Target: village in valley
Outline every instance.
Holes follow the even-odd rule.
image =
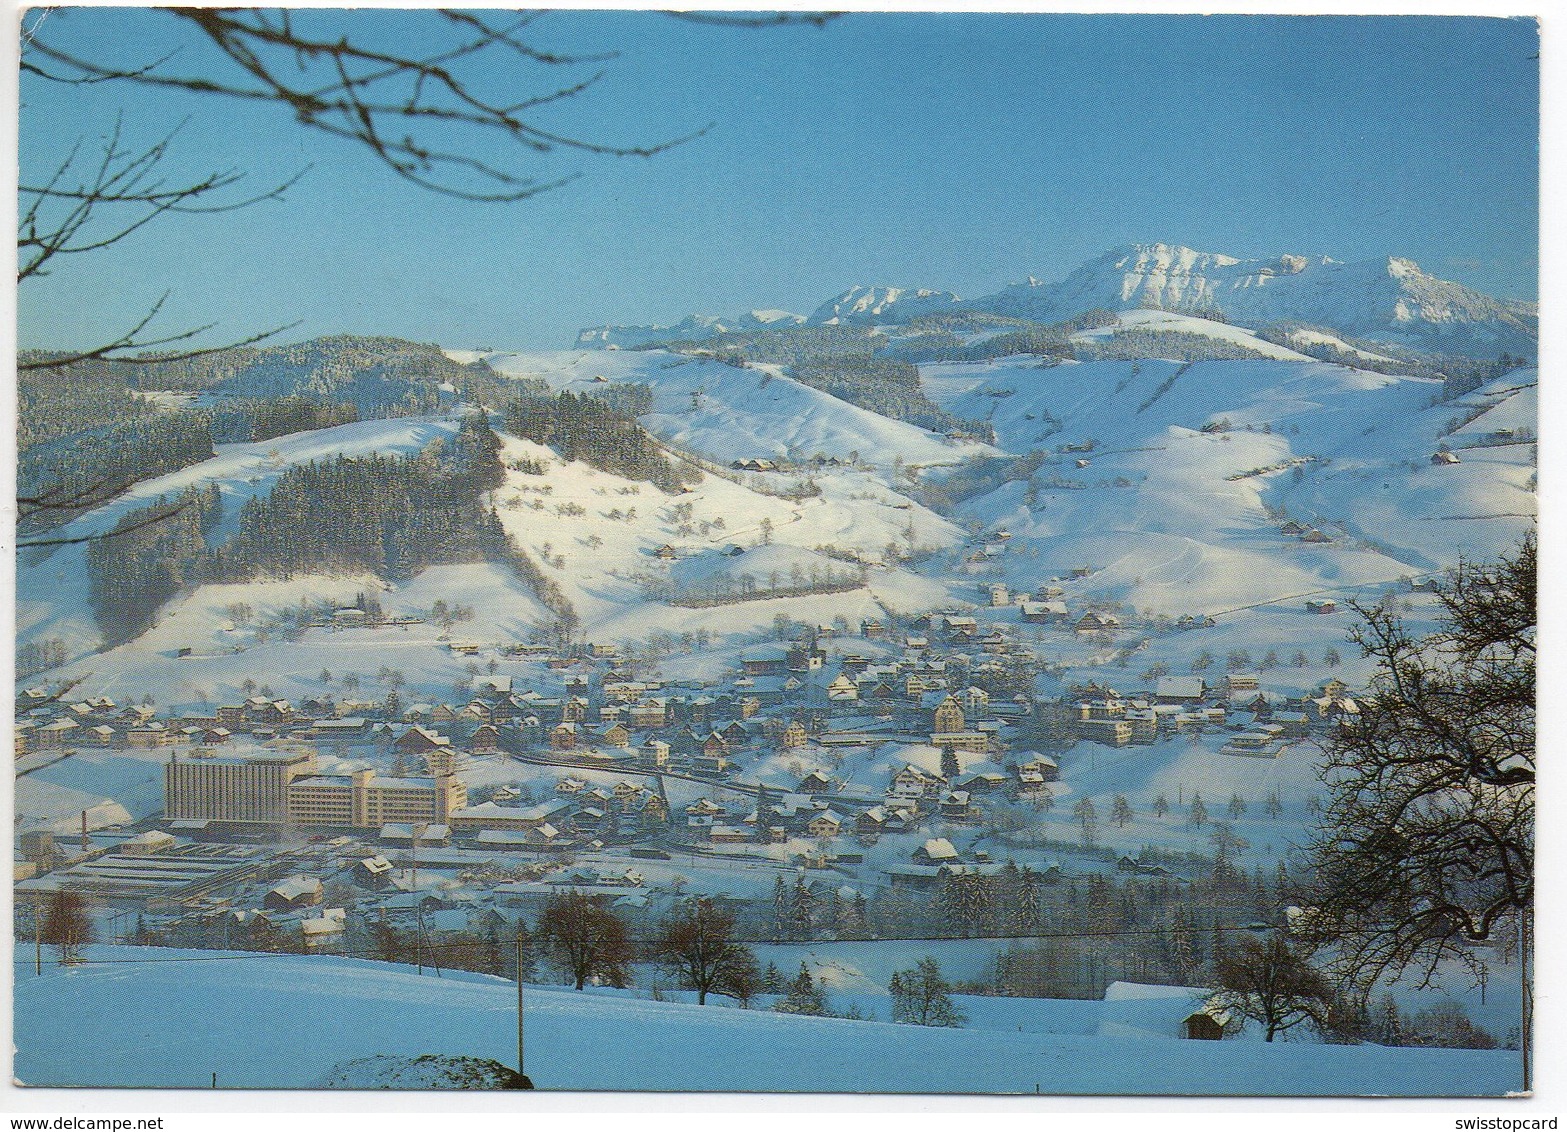
[[[322,677],[320,693],[294,701],[257,693],[228,704],[174,712],[136,697],[75,700],[70,690],[28,686],[17,696],[16,764],[23,781],[66,762],[140,768],[161,797],[135,814],[110,797],[21,832],[14,890],[24,911],[66,887],[112,908],[115,939],[169,945],[360,953],[374,926],[391,924],[440,941],[534,918],[553,894],[582,893],[629,919],[651,923],[691,891],[713,894],[743,913],[759,941],[1008,936],[995,922],[954,905],[952,889],[1021,869],[1033,886],[1077,885],[1101,873],[1190,885],[1228,855],[1245,877],[1267,865],[1259,916],[1281,914],[1266,895],[1286,857],[1285,806],[1299,823],[1310,798],[1310,750],[1357,707],[1352,687],[1336,677],[1290,695],[1272,687],[1303,684],[1304,654],[1292,671],[1271,654],[1261,675],[1238,654],[1182,675],[1109,666],[1047,700],[1035,695],[1044,655],[1112,650],[1133,631],[1110,612],[1073,606],[1059,578],[1014,596],[1005,582],[975,584],[976,605],[910,617],[812,625],[781,622],[773,638],[706,656],[674,641],[662,662],[610,642],[559,648],[540,642],[449,640],[437,645],[465,664],[462,701],[414,702],[402,673],[383,673],[384,696],[367,698],[373,682]],[[320,611],[303,635],[337,639],[366,656],[389,637],[434,636],[446,616],[381,618],[358,605]],[[982,561],[1004,555],[1010,536],[1004,529],[964,554]],[[818,911],[775,916],[775,887]],[[1202,625],[1188,617],[1157,626],[1172,643]],[[1129,971],[1098,967],[1091,994]],[[662,677],[689,666],[718,674],[705,678]],[[1311,615],[1333,614],[1333,601],[1310,601]],[[1249,841],[1272,837],[1265,860]],[[1169,772],[1191,762],[1189,781]]]

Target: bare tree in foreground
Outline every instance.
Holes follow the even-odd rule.
[[[1324,1025],[1333,996],[1329,982],[1283,939],[1275,934],[1264,943],[1251,938],[1242,939],[1219,959],[1216,969],[1218,988],[1215,998],[1224,1008],[1262,1025],[1266,1042],[1272,1042],[1276,1036],[1305,1023]]]
[[[656,946],[658,955],[665,968],[696,990],[699,1004],[705,1004],[709,993],[716,992],[747,1001],[754,993],[760,977],[755,952],[734,937],[735,916],[718,908],[707,897],[697,897],[687,901],[665,926]]]
[[[59,948],[59,961],[63,966],[80,962],[80,949],[94,940],[94,931],[86,899],[79,893],[64,888],[54,893],[47,906],[41,928],[41,941]]]
[[[618,987],[625,986],[629,980],[628,966],[633,956],[624,922],[612,913],[599,907],[586,896],[574,892],[550,899],[541,915],[535,935],[544,946],[552,962],[581,990],[592,979]]]
[[[950,998],[950,985],[943,976],[936,960],[929,955],[918,961],[915,968],[893,973],[887,989],[892,997],[892,1021],[925,1026],[961,1027],[966,1019]]]
[[[1517,942],[1523,966],[1522,1039],[1527,1074],[1532,1007],[1530,920],[1534,896],[1536,543],[1530,535],[1514,553],[1493,563],[1462,562],[1442,596],[1443,620],[1435,634],[1416,638],[1397,614],[1384,608],[1363,609],[1354,640],[1379,667],[1358,716],[1332,738],[1323,775],[1329,796],[1311,846],[1313,881],[1297,929],[1307,941],[1321,947],[1335,974],[1364,993],[1377,981],[1412,970],[1428,981],[1445,958],[1474,964],[1471,943]]]

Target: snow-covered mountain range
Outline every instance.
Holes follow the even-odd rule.
[[[1495,299],[1463,285],[1433,277],[1410,260],[1393,256],[1345,264],[1324,256],[1283,255],[1269,259],[1242,259],[1163,244],[1117,248],[1079,267],[1058,284],[1020,283],[972,304],[973,308],[1044,321],[1056,321],[1095,307],[1119,310],[1147,307],[1170,310],[1219,310],[1232,320],[1260,325],[1291,321],[1329,326],[1353,335],[1439,348],[1472,344],[1482,350],[1519,349],[1519,339],[1532,340],[1537,331],[1535,304]]]
[[[820,305],[807,322],[812,325],[860,324],[871,325],[881,322],[902,322],[926,314],[941,313],[961,304],[959,297],[952,292],[926,289],[910,289],[880,286],[855,286]]]
[[[1428,274],[1411,260],[1394,256],[1345,264],[1326,256],[1283,255],[1250,260],[1161,243],[1117,247],[1081,265],[1060,282],[1029,278],[990,295],[964,301],[950,291],[858,285],[821,304],[809,318],[777,311],[754,311],[733,320],[694,315],[672,326],[605,326],[581,331],[576,345],[635,347],[658,341],[700,340],[728,331],[792,325],[899,325],[919,316],[945,312],[982,312],[1055,323],[1091,309],[1129,310],[1141,308],[1222,313],[1229,320],[1259,326],[1290,322],[1331,327],[1346,334],[1435,351],[1490,356],[1503,351],[1533,355],[1538,331],[1535,303],[1494,298],[1469,287]]]
[[[731,318],[692,314],[677,323],[667,326],[607,326],[586,328],[579,332],[576,343],[580,347],[611,347],[634,348],[656,342],[687,341],[701,341],[723,333],[802,325],[807,320],[802,316],[779,310],[752,310]]]

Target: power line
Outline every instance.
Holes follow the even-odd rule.
[[[1009,942],[1158,936],[1197,931],[1244,931],[1277,930],[1273,925],[1262,926],[1259,920],[1247,924],[1202,926],[1195,923],[1189,926],[1130,929],[1105,929],[1019,934],[992,934],[965,936],[878,936],[861,940],[776,940],[771,938],[734,941],[749,946],[786,946],[809,947],[839,942],[872,943],[947,943],[982,941]],[[206,956],[170,956],[139,959],[81,959],[74,965],[142,965],[166,963],[243,961],[288,958],[357,958],[396,963],[405,961],[387,959],[382,949],[357,951],[251,952]],[[466,940],[438,942],[425,941],[417,945],[423,951],[493,946],[497,948],[525,946],[537,942],[528,936],[492,940],[482,937]],[[660,944],[663,938],[625,937],[625,942],[646,946]],[[595,938],[585,942],[601,944],[607,941],[603,938]],[[28,962],[17,958],[14,963]]]
[[[1256,603],[1213,612],[1204,616],[1215,617],[1262,608],[1288,601],[1328,594],[1353,591],[1357,593],[1368,588],[1399,584],[1405,579],[1401,578],[1349,584],[1282,596]],[[1440,572],[1430,571],[1406,576],[1412,579],[1435,577]]]

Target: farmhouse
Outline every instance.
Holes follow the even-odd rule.
[[[322,882],[317,878],[296,874],[281,881],[270,889],[263,898],[263,905],[268,909],[284,911],[314,905],[321,901],[324,890]]]
[[[1066,605],[1061,601],[1021,601],[1019,605],[1019,617],[1022,622],[1033,624],[1049,624],[1065,622],[1069,615]]]
[[[1120,623],[1118,618],[1112,615],[1089,610],[1073,626],[1075,632],[1081,635],[1088,635],[1104,632],[1112,632],[1120,628]]]
[[[834,838],[842,831],[843,821],[838,815],[830,811],[824,811],[813,818],[806,824],[806,833],[813,838]]]
[[[420,726],[412,726],[394,741],[393,748],[399,754],[420,756],[449,747],[451,742],[447,737]]]
[[[934,865],[955,863],[960,860],[959,855],[951,841],[945,838],[930,838],[913,851],[912,857],[916,863]]]

